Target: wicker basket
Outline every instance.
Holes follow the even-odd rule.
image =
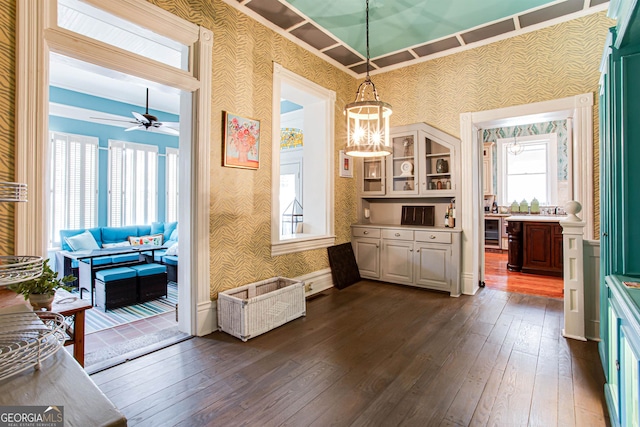
[[[281,277],[275,277],[269,279],[221,292],[218,296],[218,321],[219,329],[245,341],[268,331],[306,314],[305,292],[303,282]]]

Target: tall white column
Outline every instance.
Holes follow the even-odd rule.
[[[562,333],[563,337],[586,341],[585,326],[584,287],[583,235],[586,223],[575,215],[581,210],[581,206],[577,201],[572,201],[567,204],[566,209],[568,216],[566,220],[560,221],[560,224],[563,228],[563,258],[564,280],[564,327]]]

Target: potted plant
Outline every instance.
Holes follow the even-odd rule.
[[[26,301],[28,299],[34,310],[39,310],[43,308],[47,310],[51,310],[51,305],[55,295],[56,290],[61,288],[67,290],[72,289],[67,284],[76,280],[76,276],[70,275],[60,278],[50,267],[48,258],[43,264],[43,270],[42,275],[36,278],[22,282],[11,284],[8,288],[19,294],[23,295]]]

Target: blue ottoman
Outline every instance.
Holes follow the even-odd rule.
[[[137,302],[136,271],[131,268],[124,267],[107,269],[96,272],[95,286],[96,298],[96,305],[105,310],[134,304]]]
[[[131,269],[135,271],[137,276],[137,296],[138,302],[144,302],[156,299],[163,296],[167,297],[167,269],[164,265],[152,263],[131,266]]]

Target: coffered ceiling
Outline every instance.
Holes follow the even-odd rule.
[[[371,73],[390,70],[469,48],[605,9],[609,1],[601,0],[369,0],[369,22]],[[361,76],[366,72],[366,47],[365,0],[223,0],[229,4],[282,34],[286,37],[354,75]]]

